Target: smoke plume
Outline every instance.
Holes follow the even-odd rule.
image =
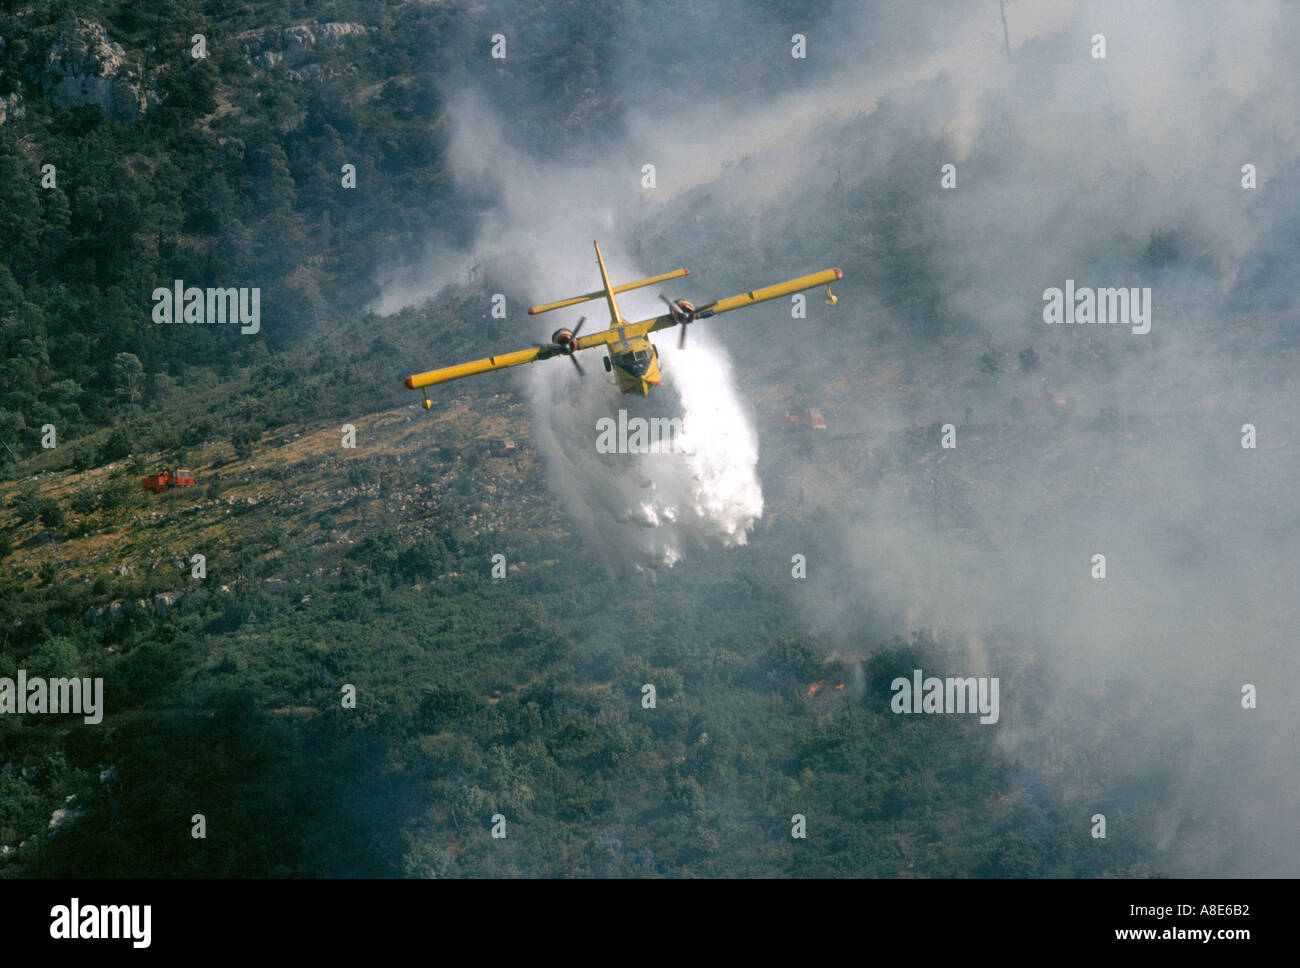
[[[808,554],[807,626],[830,641],[869,652],[890,634],[932,629],[962,650],[960,674],[1002,677],[1001,747],[1077,806],[1081,825],[1093,814],[1152,817],[1166,870],[1203,876],[1300,873],[1300,786],[1296,737],[1300,440],[1294,268],[1300,218],[1298,7],[1283,3],[1007,3],[1005,35],[996,3],[933,5],[848,1],[805,9],[807,23],[733,19],[725,43],[708,33],[708,17],[728,18],[727,5],[678,3],[610,41],[621,57],[623,123],[592,165],[544,163],[506,145],[493,108],[462,94],[454,152],[459,176],[494,200],[473,257],[515,273],[527,298],[552,299],[594,288],[589,239],[606,239],[620,280],[670,268],[638,265],[643,250],[691,267],[709,297],[837,264],[846,272],[834,323],[747,310],[746,339],[771,351],[731,357],[738,382],[755,387],[801,380],[818,388],[833,431],[853,430],[809,472],[792,465],[828,525],[802,523],[796,551]],[[739,541],[759,510],[755,434],[739,406],[725,359],[697,326],[683,358],[661,339],[665,370],[690,434],[708,434],[691,458],[600,463],[589,443],[612,392],[590,374],[582,385],[558,362],[528,377],[553,484],[596,544],[621,550],[612,565],[669,563],[693,544]],[[1155,300],[1150,333],[1138,336],[1122,326],[1045,326],[1042,293],[1071,279],[1081,286],[1150,286]],[[670,60],[674,43],[654,33],[679,18],[735,68],[735,80],[711,58]],[[1070,401],[1059,423],[1013,419],[1010,405],[1040,392]],[[645,161],[658,164],[658,190],[639,198],[627,182]],[[787,41],[796,29],[808,38],[807,60],[792,61]],[[940,449],[938,427],[955,424],[957,448]],[[430,287],[403,293],[397,278],[387,292],[395,305]],[[1245,424],[1258,429],[1258,448],[1240,446]],[[1108,559],[1104,580],[1090,571],[1096,553]],[[1258,689],[1258,708],[1242,706],[1246,687]],[[945,164],[956,167],[953,187],[940,187]]]
[[[551,488],[610,571],[669,568],[692,548],[741,545],[764,507],[757,473],[758,437],[738,394],[725,350],[701,327],[693,327],[686,350],[678,350],[676,331],[659,336],[663,385],[646,398],[620,395],[599,363],[602,351],[581,354],[585,377],[562,359],[535,365],[519,376],[533,409],[535,442],[544,459]],[[599,241],[614,285],[666,271],[669,265],[641,266],[628,257],[623,239],[636,220],[626,187],[628,166],[621,162],[578,167],[542,162],[505,143],[493,110],[479,96],[467,92],[453,102],[454,135],[450,154],[457,177],[492,202],[475,244],[468,253],[435,248],[412,276],[391,281],[377,310],[387,313],[428,297],[452,281],[466,263],[482,266],[514,286],[515,306],[538,304],[599,288],[600,280],[591,239]],[[620,408],[631,418],[668,420],[674,435],[651,452],[601,453],[597,447],[597,424],[603,417],[618,422]],[[609,325],[606,303],[598,300],[536,318],[513,312],[522,321],[516,335],[519,346],[546,341],[556,328],[572,328],[586,315],[583,336]],[[620,312],[630,321],[663,314],[664,306],[654,289],[620,295]]]

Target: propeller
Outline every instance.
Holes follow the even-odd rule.
[[[580,377],[585,375],[585,370],[579,362],[575,354],[576,340],[585,322],[586,317],[582,315],[572,332],[569,340],[566,354],[577,370]]]
[[[577,337],[585,323],[586,316],[582,316],[573,330],[567,332],[567,336],[560,338],[566,331],[562,329],[553,334],[551,342],[546,344],[540,343],[534,343],[534,347],[546,352],[548,358],[556,354],[567,356],[574,365],[580,376],[585,376],[585,370],[574,355]]]
[[[660,292],[658,297],[668,305],[670,314],[673,318],[679,322],[681,329],[678,346],[680,351],[685,348],[687,330],[686,325],[695,318],[696,312],[695,307],[688,303],[683,306],[680,301],[670,300]]]

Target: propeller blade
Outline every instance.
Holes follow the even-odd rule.
[[[585,371],[575,355],[570,354],[568,357],[576,368],[580,377],[585,375]]]
[[[572,335],[576,338],[580,332],[585,322],[586,317],[582,316],[575,327],[572,331]]]
[[[668,305],[671,314],[675,319],[680,308],[674,301],[670,300],[660,292],[657,296]],[[681,331],[679,339],[679,349],[684,349],[686,340],[686,322],[680,322]]]

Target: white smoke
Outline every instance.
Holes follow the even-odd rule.
[[[834,340],[788,340],[781,349],[787,375],[826,373],[860,356],[868,362],[838,389],[837,408],[863,414],[873,440],[863,485],[844,487],[828,475],[808,492],[830,514],[830,537],[807,548],[826,555],[845,549],[842,582],[809,583],[805,619],[821,636],[860,641],[864,614],[883,632],[931,627],[966,645],[967,669],[1022,676],[1022,702],[996,727],[1016,758],[1083,799],[1082,817],[1108,802],[1161,811],[1171,870],[1204,876],[1293,875],[1297,869],[1295,602],[1295,443],[1287,416],[1297,409],[1291,338],[1265,317],[1261,342],[1245,332],[1229,354],[1213,336],[1218,294],[1252,264],[1259,305],[1294,309],[1291,175],[1297,163],[1297,14],[1294,4],[1019,3],[1006,5],[1006,35],[997,3],[945,4],[941,16],[910,2],[840,2],[809,32],[813,62],[836,67],[782,92],[753,94],[753,76],[716,77],[715,97],[681,98],[674,79],[623,70],[625,117],[592,166],[548,166],[507,149],[485,106],[456,105],[455,170],[499,200],[498,219],[487,219],[472,261],[519,279],[524,293],[545,301],[596,287],[590,240],[600,237],[620,281],[680,264],[672,251],[642,267],[624,256],[615,227],[658,222],[686,244],[711,245],[744,217],[755,229],[730,231],[749,251],[726,254],[724,272],[774,253],[781,264],[818,239],[847,275],[840,312],[862,314]],[[699,478],[690,464],[629,455],[605,464],[594,454],[595,419],[648,403],[707,411],[714,392],[734,404],[731,386],[683,370],[726,362],[708,351],[708,323],[692,329],[687,357],[677,362],[674,331],[661,334],[665,387],[644,402],[607,387],[596,353],[582,384],[563,360],[531,368],[528,376],[553,484],[593,542],[624,565],[670,561],[699,540],[738,541],[760,508],[748,420],[721,417],[698,432],[724,434],[699,450],[726,458]],[[1012,363],[994,394],[966,384],[975,358],[917,334],[877,345],[866,336],[888,320],[869,309],[870,219],[846,220],[845,193],[887,191],[867,183],[901,164],[915,164],[936,194],[943,161],[959,165],[961,182],[935,209],[918,202],[915,234],[933,243],[935,287],[960,294],[960,314],[1011,354],[1030,345],[1044,351],[1043,371],[1079,403],[1048,453],[1029,448],[997,470],[948,458],[942,473],[911,474],[901,434],[974,406],[980,423],[1004,422],[1008,397],[1026,390]],[[1158,272],[1125,254],[1138,241],[1174,228],[1199,252],[1162,284],[1153,336],[1109,341],[1114,370],[1087,363],[1075,337],[1042,327],[1040,292],[1066,278],[1127,279]],[[387,308],[432,295],[446,281],[435,258],[422,279]],[[1101,408],[1133,415],[1135,433],[1101,432],[1092,425]],[[1245,420],[1272,430],[1248,457],[1231,438]],[[658,162],[658,189],[628,202],[643,162]],[[577,320],[578,310],[534,329],[518,328],[521,346]],[[1237,690],[1262,681],[1273,698],[1246,714]],[[1107,550],[1113,573],[1104,583],[1086,577],[1090,554]],[[660,311],[653,293],[622,303],[630,319]],[[908,145],[943,131],[952,143],[940,156]],[[652,39],[634,33],[614,39],[622,58]],[[675,3],[650,29],[692,10],[725,5]],[[1240,181],[1244,162],[1258,167],[1260,188],[1247,192]],[[1104,61],[1090,55],[1095,33],[1110,43]],[[893,375],[937,390],[914,395]],[[709,239],[691,238],[695,225],[713,225]]]
[[[686,351],[677,350],[677,331],[664,332],[658,342],[664,384],[645,398],[621,395],[600,363],[601,350],[580,354],[586,373],[583,378],[562,358],[528,367],[522,377],[534,414],[534,433],[552,488],[611,571],[669,568],[692,547],[741,545],[764,507],[757,472],[757,434],[741,402],[724,348],[700,326],[692,327]],[[510,280],[534,304],[599,289],[600,279],[591,239],[599,240],[614,285],[665,271],[676,256],[665,251],[663,266],[638,267],[625,255],[620,235],[641,212],[641,199],[626,174],[637,169],[621,161],[578,166],[542,163],[507,145],[488,107],[481,99],[467,93],[454,103],[455,132],[449,154],[457,178],[495,201],[470,252],[434,247],[416,271],[388,279],[375,311],[387,314],[427,299],[452,282],[464,265],[477,265]],[[681,429],[668,453],[598,453],[596,421],[617,417],[621,407],[631,416],[678,418]],[[518,349],[547,340],[554,329],[573,326],[586,314],[583,336],[609,325],[605,302],[595,301],[537,319],[514,312],[510,317],[524,320],[510,346],[484,347],[484,353]],[[625,318],[632,321],[661,314],[665,310],[654,289],[625,294],[618,302]],[[512,379],[505,374],[480,379]]]
[[[647,397],[620,394],[602,370],[600,380],[588,365],[586,379],[578,379],[571,367],[535,367],[527,382],[538,447],[545,456],[552,486],[611,570],[671,568],[691,546],[741,545],[764,507],[757,475],[757,435],[740,403],[724,351],[705,334],[695,330],[685,351],[677,351],[675,340],[659,340],[664,385]],[[600,453],[597,448],[597,422],[606,417],[618,423],[620,408],[631,418],[680,420],[680,433],[657,443],[660,452]]]

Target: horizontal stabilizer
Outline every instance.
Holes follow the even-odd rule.
[[[529,314],[537,314],[574,305],[596,299],[604,298],[606,290],[602,289],[593,292],[544,305],[535,306],[529,309]],[[612,291],[617,294],[689,275],[689,269],[681,268],[667,273],[630,283],[614,287]]]

